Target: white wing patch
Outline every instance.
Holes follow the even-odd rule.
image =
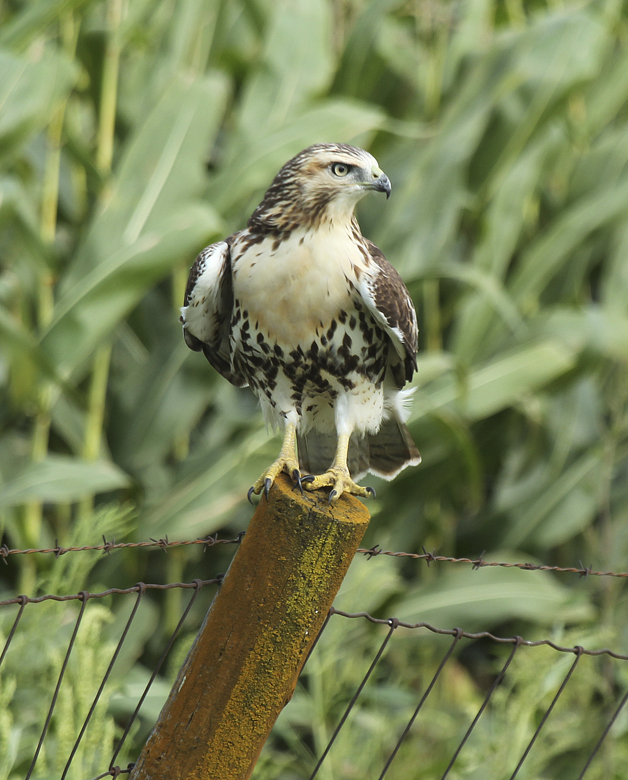
[[[189,295],[187,306],[182,307],[181,312],[184,329],[206,344],[210,344],[216,339],[220,325],[220,317],[222,289],[222,283],[225,272],[229,269],[229,245],[224,241],[212,245],[203,250],[197,260],[199,272]]]

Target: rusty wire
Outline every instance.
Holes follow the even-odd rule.
[[[76,620],[74,628],[63,662],[58,678],[47,716],[34,754],[26,776],[25,780],[29,780],[35,768],[46,734],[48,730],[56,703],[58,695],[67,667],[70,655],[73,648],[84,613],[87,602],[86,593],[82,591],[81,597],[82,605]]]
[[[561,653],[576,654],[580,653],[592,656],[608,655],[614,659],[628,661],[628,655],[623,655],[606,648],[595,650],[587,650],[580,647],[567,647],[559,645],[548,639],[538,640],[524,640],[519,637],[499,637],[487,631],[473,633],[462,631],[461,637],[474,640],[481,639],[488,639],[499,644],[520,644],[530,647],[548,646]],[[440,635],[456,636],[462,630],[457,628],[449,629],[438,628],[424,622],[410,623],[398,620],[398,626],[410,629],[424,628],[433,633]],[[373,623],[387,625],[390,619],[384,619],[376,618],[366,612],[352,613],[342,611],[331,607],[332,613],[348,618],[363,618]]]
[[[545,571],[557,573],[572,573],[577,574],[581,577],[596,576],[628,579],[628,572],[601,571],[592,569],[592,566],[584,567],[581,562],[579,567],[565,567],[527,562],[486,561],[483,557],[484,552],[477,558],[457,557],[438,555],[433,552],[427,552],[423,547],[424,553],[412,553],[400,551],[381,550],[378,545],[368,549],[360,548],[355,552],[365,555],[370,558],[381,555],[425,561],[428,565],[440,562],[466,564],[471,565],[474,570],[490,567],[509,568],[515,568],[526,571]]]
[[[192,589],[197,587],[196,580],[192,582],[181,582],[162,584],[145,583],[141,582],[131,587],[125,589],[113,588],[101,592],[93,593],[86,592],[86,599],[89,600],[103,598],[113,594],[120,595],[125,595],[138,592],[139,589],[151,590],[188,589]],[[17,603],[24,605],[31,603],[39,603],[50,600],[59,602],[77,600],[83,599],[83,592],[76,594],[62,595],[52,594],[47,594],[37,597],[30,597],[23,595],[19,595],[10,599],[0,601],[0,607],[8,606]],[[224,575],[220,575],[216,578],[208,580],[198,580],[204,585],[220,583]]]
[[[536,740],[560,697],[564,691],[584,652],[582,646],[578,646],[574,649],[577,651],[575,658],[562,683],[549,706],[543,716],[514,771],[508,780],[515,780],[516,776],[531,750]]]
[[[170,541],[167,536],[160,539],[151,539],[147,541],[117,543],[114,538],[109,542],[103,535],[103,543],[96,545],[86,545],[75,547],[63,547],[56,542],[54,547],[21,549],[15,548],[10,548],[5,544],[0,547],[0,557],[6,565],[10,556],[40,554],[52,554],[57,558],[68,553],[75,552],[98,551],[108,554],[114,550],[123,549],[152,548],[160,548],[166,552],[171,548],[186,546],[203,545],[205,549],[218,545],[227,544],[240,544],[245,532],[241,532],[238,536],[232,539],[219,539],[217,535],[189,540],[180,540]]]
[[[383,779],[421,710],[446,664],[463,635],[461,630],[457,629],[453,641],[445,654],[412,715],[408,721],[385,765],[378,780]],[[400,624],[398,622],[396,627]]]
[[[194,603],[198,594],[203,586],[203,581],[199,579],[194,581],[195,590],[169,640],[153,671],[151,676],[129,721],[111,759],[109,769],[111,771],[115,769],[114,764],[117,757],[124,744],[132,726],[138,715],[145,699],[170,650]],[[222,576],[215,581],[218,585],[222,580]]]
[[[411,559],[426,562],[428,566],[432,563],[449,563],[470,565],[475,570],[486,568],[515,568],[525,571],[540,571],[576,574],[580,577],[596,576],[628,579],[628,572],[621,572],[597,570],[591,566],[585,566],[580,562],[579,566],[566,567],[528,562],[514,562],[485,560],[482,554],[476,558],[447,556],[429,552],[424,549],[422,553],[386,550],[381,549],[378,544],[370,548],[359,548],[355,553],[371,558],[382,555],[386,556]],[[65,547],[56,543],[54,547],[21,549],[17,548],[10,548],[5,544],[0,547],[0,560],[7,564],[9,558],[13,556],[39,554],[51,554],[57,558],[68,553],[98,551],[107,554],[119,549],[161,549],[165,552],[172,548],[201,545],[206,549],[219,545],[239,544],[246,532],[242,531],[233,539],[220,539],[217,535],[189,540],[169,540],[167,536],[163,538],[139,542],[115,542],[115,539],[109,541],[104,538],[102,544],[73,547]]]

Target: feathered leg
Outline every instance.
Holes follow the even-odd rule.
[[[263,491],[267,498],[271,487],[278,474],[284,471],[288,473],[299,488],[302,490],[301,477],[296,449],[296,426],[291,421],[286,422],[284,437],[280,453],[276,461],[266,470],[249,490],[247,495],[250,501],[252,494],[259,494]]]
[[[304,477],[303,484],[309,490],[315,490],[322,487],[331,487],[329,498],[330,502],[337,500],[344,492],[364,497],[376,495],[374,489],[370,487],[362,487],[352,480],[347,463],[350,434],[339,433],[336,451],[333,463],[323,475]]]

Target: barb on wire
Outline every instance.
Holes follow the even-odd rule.
[[[181,540],[169,541],[167,537],[157,540],[151,538],[149,541],[137,542],[116,543],[114,539],[108,541],[103,535],[103,543],[96,545],[87,545],[76,547],[62,547],[55,539],[55,546],[46,548],[30,548],[26,549],[10,548],[5,544],[0,547],[0,557],[6,565],[9,557],[19,555],[42,554],[52,554],[57,558],[68,553],[73,552],[101,551],[106,555],[117,549],[152,548],[160,548],[166,551],[170,548],[184,546],[203,545],[204,549],[218,545],[227,544],[239,544],[245,532],[241,532],[235,539],[218,539],[217,535],[189,540]]]
[[[108,777],[116,778],[123,774],[130,774],[135,765],[134,763],[130,763],[127,768],[123,769],[118,766],[113,767],[103,773],[92,779],[93,780],[101,780]]]
[[[590,576],[624,578],[628,580],[628,572],[621,572],[594,570],[590,564],[587,568],[580,560],[579,567],[565,567],[527,562],[488,561],[484,559],[485,550],[476,558],[445,556],[430,552],[423,546],[423,553],[414,553],[381,549],[378,543],[370,548],[359,548],[356,553],[363,555],[370,559],[381,555],[425,561],[429,567],[431,563],[470,564],[473,570],[484,568],[517,568],[524,571],[544,571],[556,573],[573,573],[585,578]],[[0,558],[6,565],[10,557],[18,555],[43,554],[53,554],[56,558],[71,552],[100,551],[108,555],[113,551],[119,549],[149,548],[159,548],[165,552],[174,547],[202,545],[204,550],[217,545],[228,544],[239,544],[246,533],[242,531],[234,539],[219,539],[217,534],[191,540],[178,540],[170,541],[167,536],[159,539],[152,538],[148,541],[119,543],[114,539],[108,540],[103,536],[103,544],[74,547],[62,547],[55,539],[55,546],[47,548],[30,548],[26,549],[10,548],[5,544],[0,547]]]
[[[595,576],[623,578],[628,580],[628,572],[621,572],[593,570],[592,566],[584,567],[581,561],[579,567],[565,567],[527,562],[488,561],[483,558],[485,551],[477,558],[457,557],[438,555],[433,552],[429,552],[422,546],[423,553],[412,553],[408,552],[383,550],[377,545],[372,548],[359,548],[355,553],[364,555],[369,559],[375,556],[382,555],[401,558],[408,558],[418,560],[424,560],[428,566],[433,562],[463,564],[471,565],[473,570],[484,568],[516,568],[526,571],[546,571],[556,573],[573,573],[583,577]]]

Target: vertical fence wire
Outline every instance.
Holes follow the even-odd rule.
[[[391,638],[393,633],[400,623],[397,619],[393,618],[390,621],[390,628],[365,675],[362,680],[333,733],[327,745],[310,776],[310,780],[314,779],[348,717],[372,673],[385,650]]]
[[[25,780],[29,780],[34,770],[47,732],[50,724],[60,688],[62,683],[69,660],[85,611],[89,595],[86,591],[80,593],[82,603],[64,659],[54,692],[50,707],[40,737],[37,747],[28,771]]]
[[[0,656],[0,666],[2,665],[10,645],[14,637],[18,625],[24,612],[26,604],[28,603],[28,598],[25,596],[18,596],[20,607],[6,641],[1,655]]]
[[[190,600],[169,640],[167,645],[159,659],[154,670],[127,725],[111,759],[109,767],[110,772],[115,770],[114,764],[122,748],[130,730],[157,675],[191,609],[203,585],[203,581],[199,579],[194,580],[195,588]]]
[[[507,670],[513,659],[523,640],[521,637],[517,636],[511,653],[489,690],[478,712],[454,754],[446,770],[441,779],[442,780],[446,779],[456,760],[488,704],[494,692],[503,679]]]
[[[60,780],[65,780],[71,764],[74,758],[84,734],[106,684],[113,669],[115,663],[132,623],[134,620],[141,602],[146,590],[144,583],[138,583],[138,594],[134,605],[118,643],[87,715],[81,729],[66,763]]]
[[[317,635],[307,655],[302,667],[301,672],[302,673],[319,641],[323,633],[327,627],[331,617],[333,613],[333,606],[329,611],[322,626]]]
[[[399,738],[380,775],[378,780],[383,780],[386,774],[411,728],[424,704],[431,692],[442,671],[460,640],[463,634],[462,629],[457,628],[455,637],[441,661],[437,669],[416,708]]]
[[[582,656],[583,649],[580,645],[575,648],[576,656],[574,661],[556,694],[540,722],[515,769],[509,780],[514,780],[520,769],[527,757],[541,731],[559,698],[562,694]]]
[[[593,750],[582,771],[577,780],[582,780],[589,768],[616,720],[621,711],[628,701],[628,691],[621,701]]]

